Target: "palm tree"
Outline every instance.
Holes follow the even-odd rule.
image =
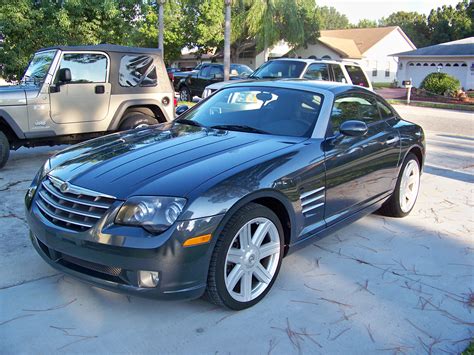
[[[231,28],[231,4],[232,0],[224,0],[225,4],[225,21],[224,44],[224,80],[229,80],[230,72],[230,62]]]
[[[160,0],[158,1],[159,9],[159,17],[158,22],[159,26],[158,43],[158,49],[161,50],[162,56],[164,59],[164,47],[163,43],[164,23],[164,5],[166,0]]]

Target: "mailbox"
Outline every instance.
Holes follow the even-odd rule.
[[[403,82],[402,80],[402,85],[406,87],[411,86],[412,84],[411,80],[404,80]]]

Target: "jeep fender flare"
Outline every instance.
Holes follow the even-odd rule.
[[[24,133],[15,121],[11,116],[10,114],[5,111],[1,109],[0,110],[0,127],[2,122],[3,121],[5,125],[7,125],[19,139],[21,139],[25,138],[25,134]]]
[[[136,106],[156,106],[162,113],[164,117],[168,122],[174,118],[167,117],[165,111],[162,110],[160,103],[161,102],[157,100],[147,99],[137,99],[135,100],[131,100],[122,102],[117,109],[107,129],[109,131],[113,131],[118,129],[124,114],[128,108]]]

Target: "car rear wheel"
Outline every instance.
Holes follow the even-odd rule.
[[[263,206],[252,203],[237,211],[226,224],[216,244],[211,261],[208,278],[207,297],[216,304],[235,310],[241,310],[252,306],[260,301],[270,290],[278,274],[283,254],[283,229],[277,216],[269,209]]]
[[[190,90],[185,86],[184,86],[180,88],[179,93],[180,101],[183,101],[190,102],[192,99]]]
[[[119,125],[119,130],[122,131],[133,129],[142,128],[152,125],[158,124],[158,121],[153,117],[151,117],[140,112],[131,112],[125,116],[122,123]]]
[[[392,195],[384,204],[380,209],[380,213],[387,216],[396,217],[404,217],[410,213],[414,206],[418,195],[420,184],[420,163],[415,155],[409,152],[401,168],[395,189]]]
[[[10,150],[10,145],[8,139],[5,134],[1,131],[0,132],[0,168],[4,167],[9,158]]]

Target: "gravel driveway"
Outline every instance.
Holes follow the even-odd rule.
[[[465,348],[474,333],[474,217],[473,208],[474,158],[474,134],[472,114],[422,108],[396,107],[403,116],[422,125],[427,133],[428,155],[419,198],[412,214],[405,219],[392,219],[371,215],[286,258],[274,288],[261,303],[250,309],[240,312],[225,311],[201,300],[186,302],[161,302],[116,294],[89,286],[53,270],[37,256],[28,240],[22,201],[26,187],[41,164],[56,148],[21,149],[13,153],[10,161],[0,173],[0,354],[69,352],[82,353],[147,353],[152,352],[190,354],[201,353],[254,353],[258,354],[325,353],[389,354],[394,353],[455,353]]]

